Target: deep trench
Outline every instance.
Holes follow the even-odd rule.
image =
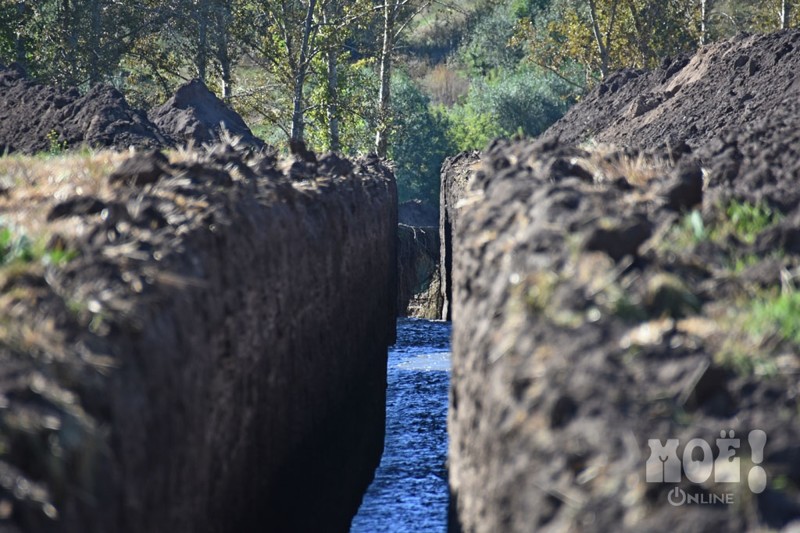
[[[351,525],[351,533],[439,531],[446,531],[449,495],[446,466],[447,450],[447,429],[446,425],[450,368],[450,323],[417,319],[399,319],[397,323],[397,343],[390,349],[387,380],[386,431],[383,455],[373,481],[363,498],[361,506]]]

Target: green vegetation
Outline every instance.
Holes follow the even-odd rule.
[[[778,335],[781,339],[792,342],[800,348],[800,291],[793,290],[783,291],[779,294],[768,294],[758,298],[752,303],[750,329],[752,333],[763,337],[772,334]]]
[[[678,251],[695,245],[705,240],[721,243],[729,236],[733,236],[745,243],[752,244],[760,233],[781,220],[782,214],[762,202],[752,203],[734,200],[719,210],[721,216],[707,224],[699,211],[693,210],[683,215],[679,223],[675,225],[667,235],[662,246],[673,251]],[[736,257],[731,259],[735,270],[740,270],[752,264],[753,258],[741,257]]]
[[[402,197],[414,195],[436,202],[440,161],[455,150],[480,149],[497,136],[538,135],[609,71],[622,66],[653,67],[664,57],[743,31],[766,31],[799,24],[800,0],[770,0],[756,3],[739,0],[518,0],[453,0],[445,3],[422,0],[390,0],[382,4],[361,0],[106,0],[21,0],[0,2],[0,64],[17,63],[41,82],[76,86],[83,91],[99,81],[117,86],[135,106],[147,108],[165,101],[179,84],[198,77],[240,112],[258,135],[281,147],[289,137],[302,138],[316,151],[334,150],[350,154],[375,150],[396,160]],[[67,148],[53,131],[49,152],[58,154]]]
[[[49,146],[48,153],[52,155],[60,154],[67,150],[67,142],[59,140],[59,134],[55,130],[51,130],[46,136]]]
[[[10,227],[0,226],[0,266],[7,265],[17,261],[25,262],[29,262],[33,260],[35,255],[31,241],[23,234],[13,231]]]
[[[800,347],[800,292],[793,288],[780,290],[759,291],[756,297],[740,301],[729,309],[728,314],[721,323],[726,331],[726,337],[715,357],[719,363],[729,367],[741,375],[774,375],[778,370],[775,357],[782,352],[796,352]]]
[[[725,212],[728,220],[732,227],[732,232],[738,237],[745,242],[750,243],[754,242],[757,235],[766,228],[779,221],[781,217],[780,213],[775,211],[763,202],[752,204],[745,202],[734,201],[729,204]]]
[[[37,262],[47,265],[62,266],[77,257],[77,252],[59,245],[53,246],[47,246],[43,237],[33,240],[20,230],[14,227],[6,225],[0,225],[0,267]]]

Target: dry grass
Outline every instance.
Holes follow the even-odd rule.
[[[0,198],[0,224],[24,228],[27,234],[34,236],[49,234],[54,228],[46,222],[46,213],[53,204],[76,195],[91,195],[102,197],[109,193],[105,179],[114,168],[130,154],[109,151],[100,151],[41,156],[12,155],[0,158],[0,182],[6,190]],[[69,222],[59,221],[59,229],[68,229]]]
[[[54,204],[75,196],[94,196],[102,200],[111,200],[117,195],[107,179],[111,172],[135,152],[117,152],[109,150],[84,151],[52,155],[48,154],[34,156],[16,155],[0,157],[0,226],[8,226],[22,229],[30,239],[46,238],[56,232],[65,235],[79,235],[86,227],[72,216],[52,222],[47,221],[47,214]],[[172,163],[202,160],[204,151],[189,146],[166,153]],[[180,204],[183,199],[168,198]]]
[[[582,147],[591,155],[587,158],[578,159],[572,162],[581,166],[593,174],[596,182],[600,183],[614,181],[623,178],[632,185],[638,187],[644,187],[654,179],[663,176],[669,172],[671,168],[670,162],[661,158],[647,155],[641,152],[635,155],[628,155],[619,147],[609,144],[589,144]]]

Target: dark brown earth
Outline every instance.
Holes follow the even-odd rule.
[[[16,151],[30,153],[81,146],[126,148],[130,146],[141,147],[157,147],[166,145],[167,141],[142,112],[130,108],[121,93],[109,86],[100,85],[90,89],[84,96],[74,89],[65,90],[37,84],[25,78],[24,72],[18,68],[7,68],[0,66],[0,148],[3,153]]]
[[[418,199],[414,199],[401,202],[398,206],[398,217],[399,223],[410,226],[423,227],[437,227],[439,219],[438,207]]]
[[[398,316],[408,316],[431,319],[441,318],[442,299],[440,287],[439,262],[440,248],[438,222],[439,216],[437,208],[420,200],[409,200],[399,204],[398,209],[398,296]]]
[[[765,242],[784,243],[795,232],[800,209],[758,235],[753,244],[744,244],[733,234],[689,244],[680,238],[681,218],[661,192],[693,177],[682,164],[643,184],[621,186],[616,175],[596,172],[590,153],[560,143],[498,145],[485,156],[465,199],[474,203],[462,210],[454,242],[453,368],[450,419],[450,481],[457,498],[458,516],[464,531],[590,530],[595,531],[741,531],[782,527],[800,516],[800,404],[798,344],[772,331],[768,340],[747,333],[751,303],[781,291],[781,271],[791,276],[800,271],[800,248],[784,246],[779,260],[759,251]],[[763,464],[772,482],[763,494],[752,495],[745,484],[681,483],[684,490],[704,495],[734,492],[736,505],[672,507],[666,500],[671,485],[644,482],[649,439],[702,438],[713,444],[720,431],[732,429],[742,436],[742,480],[746,480],[751,465],[746,436],[753,429],[765,430],[769,439]],[[708,227],[722,227],[724,214],[703,199]],[[753,255],[764,258],[737,273],[736,259]]]
[[[696,54],[664,59],[660,68],[650,71],[627,69],[614,73],[547,131],[547,135],[558,136],[564,143],[607,142],[633,147],[680,146],[683,141],[694,147],[702,146],[776,114],[781,116],[786,107],[796,104],[800,98],[800,33],[795,29],[766,35],[740,35],[731,40],[704,46]]]
[[[441,279],[440,283],[442,296],[442,320],[452,320],[452,265],[453,257],[452,238],[456,231],[459,215],[458,203],[464,196],[468,181],[474,166],[480,161],[480,155],[478,151],[462,153],[446,159],[443,164],[440,192],[440,209],[439,214],[440,242],[439,269]]]
[[[45,151],[58,152],[68,149],[81,147],[127,149],[132,146],[138,148],[163,148],[175,146],[212,144],[225,140],[258,150],[265,148],[265,143],[253,135],[241,117],[213,94],[203,83],[195,80],[180,87],[168,101],[146,114],[129,106],[122,94],[110,86],[97,85],[82,96],[76,89],[62,89],[38,84],[26,78],[24,72],[18,67],[0,67],[0,153],[12,152],[33,153]]]
[[[112,179],[86,177],[107,158],[122,161],[124,155],[95,154],[83,164],[67,157],[53,160],[58,182],[21,177],[0,198],[4,228],[46,235],[47,258],[59,251],[77,255],[63,264],[24,258],[0,269],[0,524],[2,531],[103,532],[346,531],[377,465],[383,445],[387,346],[393,343],[396,296],[396,190],[392,173],[375,157],[344,164],[335,156],[323,156],[317,164],[244,153],[220,145],[210,153],[142,154],[119,166]],[[30,165],[52,164],[37,158]]]
[[[398,227],[398,298],[397,315],[431,319],[440,319],[442,301],[440,287],[439,264],[439,232],[437,226],[412,226],[400,223]]]
[[[616,73],[537,141],[498,142],[475,162],[464,157],[444,168],[442,191],[459,191],[446,200],[452,208],[453,361],[450,419],[450,483],[454,494],[453,531],[718,531],[793,530],[800,522],[800,335],[795,335],[800,298],[796,285],[800,270],[800,133],[799,31],[744,37],[707,47],[695,56],[666,62],[655,73]],[[679,455],[690,438],[704,438],[713,448],[722,431],[734,430],[740,441],[739,483],[703,482],[647,483],[648,439],[680,439]],[[754,494],[746,479],[755,461],[746,436],[756,428],[768,434],[762,465],[767,475],[766,491]],[[666,497],[677,485],[691,495],[709,498],[731,493],[734,504],[672,506]]]
[[[264,142],[254,136],[242,118],[215,95],[200,81],[194,80],[179,87],[171,98],[161,106],[155,108],[148,113],[150,120],[176,145],[182,145],[192,142],[196,147],[205,144],[213,144],[222,140],[223,130],[231,136],[239,138],[239,142],[254,148],[264,148]]]

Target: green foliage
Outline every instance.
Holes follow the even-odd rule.
[[[48,153],[52,155],[60,154],[67,150],[67,142],[59,139],[59,135],[57,131],[51,130],[46,136],[48,143]]]
[[[461,150],[484,148],[489,141],[497,137],[517,135],[537,136],[563,115],[572,100],[570,88],[561,81],[534,68],[522,68],[515,71],[496,71],[488,78],[475,80],[464,103],[454,106],[449,113],[452,125],[451,136],[457,148]]]
[[[413,198],[419,198],[437,205],[439,194],[439,173],[443,159],[454,151],[453,147],[447,136],[448,120],[441,112],[431,109],[430,100],[408,76],[401,73],[394,76],[392,82],[392,128],[389,139],[389,157],[395,162],[399,199],[402,201]]]
[[[29,262],[33,260],[35,255],[33,249],[32,243],[28,237],[15,231],[11,227],[5,226],[0,226],[0,266],[7,265],[17,261],[25,262]]]
[[[17,228],[9,225],[0,225],[0,267],[21,263],[23,264],[38,261],[45,265],[51,265],[62,266],[77,257],[77,251],[58,246],[48,248],[42,239],[33,240]]]
[[[699,242],[706,239],[708,235],[700,212],[696,210],[693,210],[686,215],[683,221],[683,226],[690,231],[695,242]]]
[[[693,246],[704,240],[710,239],[717,242],[721,242],[731,234],[745,243],[753,243],[760,232],[780,220],[782,215],[771,208],[766,204],[761,202],[755,204],[734,200],[727,205],[719,216],[708,225],[703,221],[701,213],[695,209],[685,214],[677,225],[667,234],[663,246],[676,251]],[[743,258],[731,259],[735,269],[744,269],[747,265],[747,260]]]
[[[340,151],[346,154],[366,153],[373,150],[375,122],[375,98],[379,81],[376,72],[368,61],[347,62],[343,57],[339,62],[338,77],[338,88],[336,101],[340,128]],[[308,100],[313,104],[307,115],[306,132],[306,141],[314,150],[326,151],[331,144],[329,125],[328,105],[333,101],[324,80],[313,79]]]
[[[534,63],[558,73],[578,85],[587,85],[611,71],[624,66],[655,67],[663,56],[672,55],[692,48],[697,42],[697,25],[694,21],[697,6],[695,0],[675,0],[668,2],[653,0],[596,0],[592,2],[576,2],[572,0],[553,0],[548,8],[521,22],[518,27],[517,40],[527,44],[529,57]],[[575,65],[579,65],[584,78],[575,77]]]
[[[511,41],[517,24],[513,4],[500,3],[496,5],[493,10],[475,24],[469,39],[459,50],[459,56],[461,60],[471,71],[484,75],[497,68],[506,69],[513,69],[524,56],[523,47]]]
[[[800,291],[795,290],[783,291],[778,295],[769,295],[758,299],[753,303],[751,313],[752,313],[751,332],[761,335],[775,333],[785,340],[792,342],[800,347]]]
[[[757,235],[765,229],[778,221],[781,217],[780,213],[776,212],[765,203],[761,202],[754,204],[734,200],[728,206],[725,212],[733,231],[736,236],[745,242],[750,243],[754,242]]]

